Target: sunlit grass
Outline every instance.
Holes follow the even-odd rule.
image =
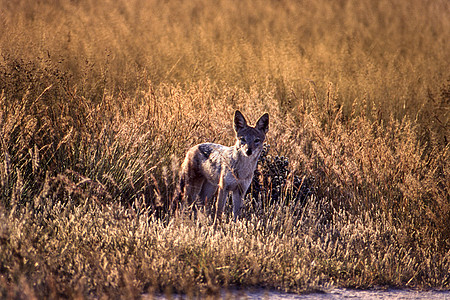
[[[449,67],[449,5],[446,1],[401,3],[361,1],[208,2],[110,1],[1,1],[0,48],[0,298],[27,297],[135,297],[147,292],[215,293],[224,287],[257,286],[300,292],[313,290],[329,285],[361,288],[379,286],[449,289],[450,250],[449,153],[448,137]],[[235,223],[226,221],[214,231],[209,216],[200,214],[197,220],[172,211],[181,160],[189,146],[207,141],[233,145],[232,115],[239,108],[252,122],[265,111],[270,113],[269,151],[259,166],[259,175],[246,199],[242,221]]]

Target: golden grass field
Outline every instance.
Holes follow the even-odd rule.
[[[223,288],[259,287],[298,292],[312,291],[328,286],[361,288],[382,287],[450,289],[450,151],[449,141],[450,75],[450,3],[444,0],[380,1],[271,0],[267,1],[196,0],[186,1],[0,0],[0,298],[135,298],[145,293],[184,293],[190,296],[215,294]],[[201,213],[195,220],[187,213],[174,213],[172,199],[176,190],[179,166],[188,147],[205,141],[233,145],[232,115],[237,108],[253,122],[264,112],[271,114],[266,150],[243,208],[243,219],[235,224],[228,218],[214,230],[210,216]]]

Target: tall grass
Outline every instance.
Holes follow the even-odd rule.
[[[212,3],[203,0],[189,1],[71,1],[21,1],[2,1],[2,28],[0,35],[3,59],[7,62],[22,60],[26,63],[32,60],[37,68],[47,68],[51,65],[70,75],[79,92],[84,91],[88,98],[101,97],[104,89],[116,89],[133,93],[150,80],[154,83],[194,83],[205,78],[239,87],[265,86],[268,81],[277,85],[277,100],[286,104],[292,87],[297,94],[308,87],[308,82],[313,81],[320,87],[319,91],[325,91],[328,83],[332,82],[338,86],[342,101],[349,112],[353,100],[365,98],[383,108],[383,113],[401,117],[407,115],[413,119],[425,112],[437,113],[441,122],[445,122],[439,109],[433,110],[440,104],[429,100],[427,95],[439,93],[441,88],[449,82],[449,4],[445,0],[432,2],[418,0],[411,3],[384,1],[334,1],[253,1],[237,2],[225,0]]]
[[[0,39],[0,224],[0,296],[5,297],[134,297],[148,291],[184,292],[193,295],[217,291],[222,287],[255,285],[299,292],[331,285],[350,287],[388,286],[449,289],[450,250],[449,149],[448,141],[449,73],[449,5],[446,1],[401,3],[361,1],[252,1],[246,2],[210,1],[60,1],[2,1]],[[195,220],[171,212],[180,163],[187,148],[199,142],[210,141],[230,145],[234,142],[231,121],[234,109],[240,109],[253,120],[266,110],[270,115],[269,145],[246,200],[241,223],[225,222],[214,231],[207,216],[201,215]]]

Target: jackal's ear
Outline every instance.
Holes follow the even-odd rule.
[[[265,132],[263,133],[267,133],[269,129],[269,117],[268,113],[266,113],[260,117],[256,124],[255,128],[259,130]]]
[[[234,120],[234,128],[236,132],[238,132],[242,129],[248,126],[246,121],[244,117],[240,111],[238,110],[235,111]]]

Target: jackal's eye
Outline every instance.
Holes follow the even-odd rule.
[[[262,141],[258,138],[257,138],[253,141],[257,144],[258,144]]]

